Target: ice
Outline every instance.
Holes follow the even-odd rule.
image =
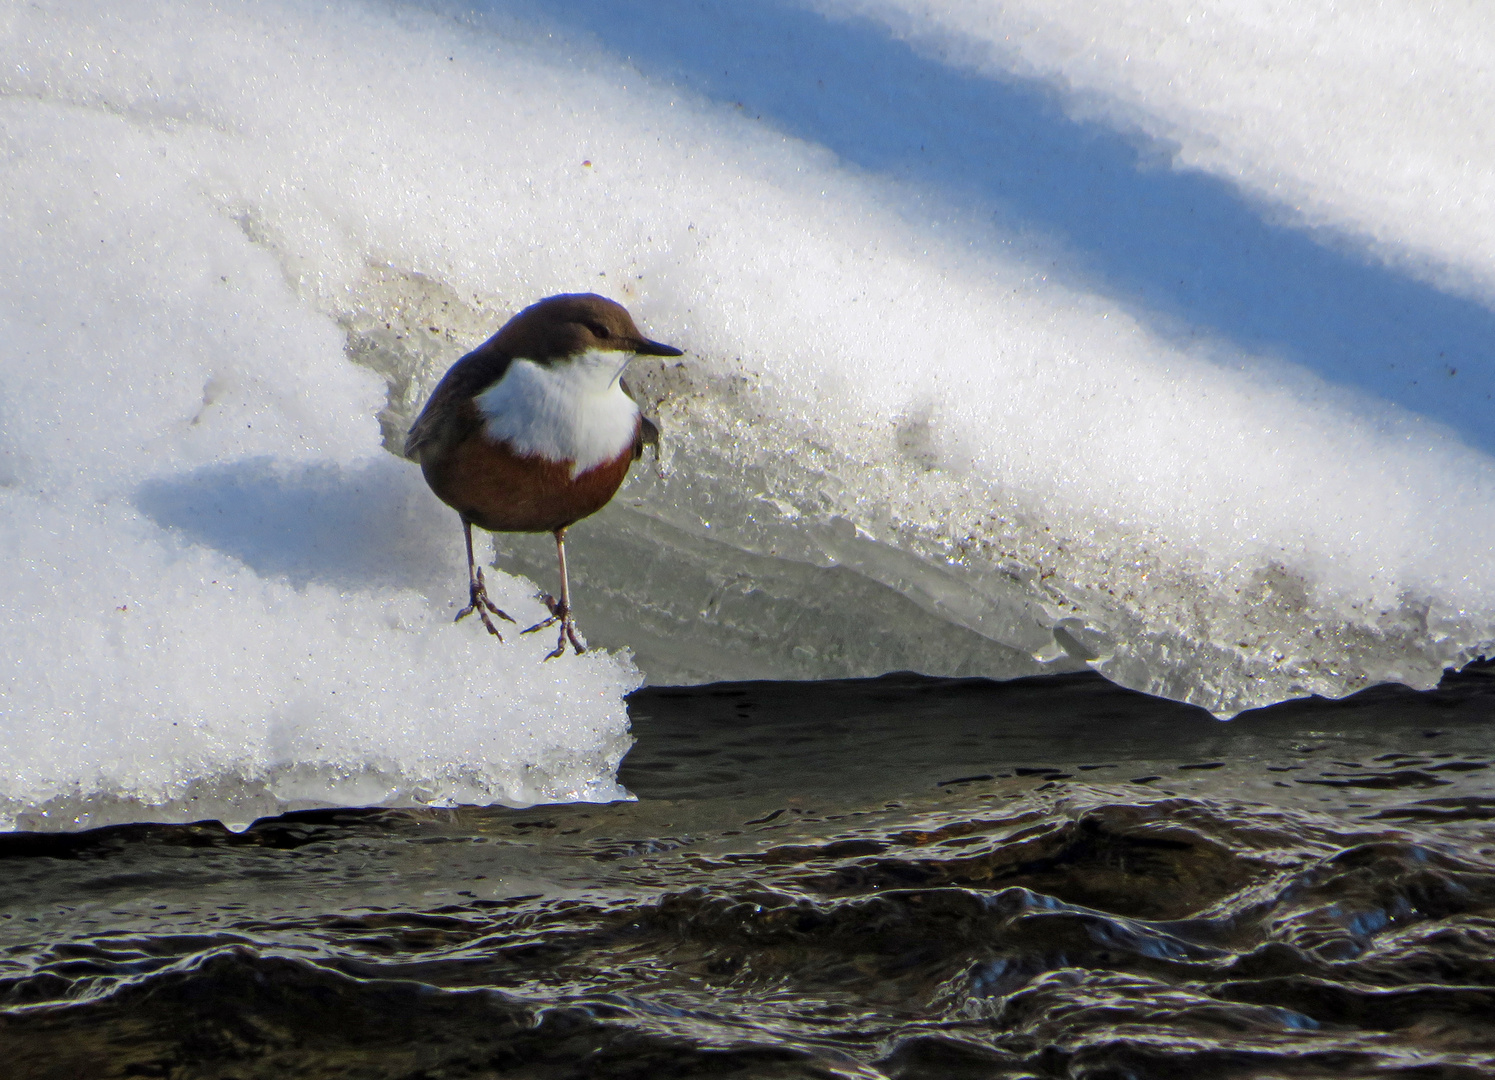
[[[1342,694],[1385,678],[1423,685],[1495,642],[1495,435],[1480,396],[1495,386],[1478,191],[1442,120],[1419,130],[1419,177],[1388,195],[1369,143],[1414,127],[1424,82],[1384,89],[1368,114],[1340,50],[1319,66],[1237,19],[1214,53],[1164,9],[937,5],[507,5],[55,3],[12,7],[0,23],[0,241],[0,515],[4,664],[0,809],[12,823],[66,827],[130,817],[250,817],[294,805],[608,799],[627,738],[623,697],[644,675],[655,681],[871,674],[894,669],[1002,676],[1092,666],[1125,683],[1228,712],[1300,693]],[[648,335],[690,349],[685,360],[636,362],[629,381],[665,429],[664,453],[570,538],[580,623],[604,650],[541,665],[549,643],[450,622],[464,591],[460,528],[392,447],[444,367],[536,297],[585,288],[622,300]],[[491,591],[521,621],[555,575],[546,538],[500,537]],[[971,135],[1003,108],[1044,148],[1038,159]],[[1306,139],[1339,123],[1333,154],[1279,188]],[[1379,368],[1388,350],[1426,346],[1407,362],[1444,380],[1429,390]],[[1179,262],[1223,267],[1195,293],[1169,283]],[[1220,90],[1207,104],[1167,82],[1170,70]],[[1418,210],[1429,183],[1462,194],[1435,215]],[[1417,29],[1415,48],[1439,57],[1451,38]],[[1094,17],[1094,55],[1064,44]],[[1307,119],[1273,107],[1302,88]],[[1191,233],[1184,204],[1210,211]]]

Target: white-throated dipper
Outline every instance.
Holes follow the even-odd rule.
[[[683,355],[679,349],[644,338],[623,306],[595,294],[562,294],[538,301],[510,319],[494,336],[455,363],[439,383],[408,434],[405,455],[419,464],[433,493],[459,513],[465,533],[469,571],[469,603],[455,619],[476,611],[491,634],[503,638],[488,614],[514,621],[488,599],[482,572],[473,559],[472,526],[495,532],[552,532],[556,541],[560,575],[560,598],[543,597],[552,615],[524,633],[560,623],[559,644],[545,659],[563,655],[568,640],[578,653],[586,651],[572,618],[564,543],[566,528],[605,506],[657,430],[642,414],[620,380],[624,369],[635,354],[670,357]]]

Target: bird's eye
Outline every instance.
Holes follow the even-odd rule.
[[[599,339],[606,339],[610,337],[610,330],[600,323],[592,322],[586,324],[593,336]]]

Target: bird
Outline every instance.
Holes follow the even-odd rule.
[[[503,641],[490,615],[516,622],[489,599],[482,570],[474,561],[472,531],[552,533],[556,544],[560,582],[559,598],[542,596],[551,616],[522,632],[528,634],[559,624],[558,644],[545,660],[564,655],[568,641],[578,655],[586,651],[572,614],[565,548],[566,529],[608,504],[648,442],[657,444],[658,428],[641,413],[621,376],[634,355],[679,357],[681,349],[645,338],[624,306],[594,293],[551,295],[521,310],[489,339],[457,361],[438,383],[408,433],[404,455],[418,464],[433,494],[458,513],[464,529],[469,575],[469,603],[455,616],[457,622],[475,611],[489,632]]]

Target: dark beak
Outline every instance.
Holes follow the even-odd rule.
[[[661,343],[645,339],[639,339],[633,343],[632,350],[635,354],[640,355],[667,357],[674,357],[683,355],[683,350]]]

